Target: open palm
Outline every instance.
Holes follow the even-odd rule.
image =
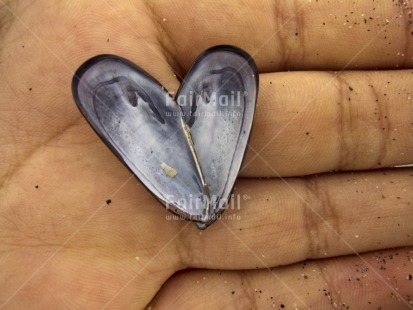
[[[0,0],[0,71],[2,76],[0,86],[0,181],[0,309],[115,308],[260,308],[269,307],[292,309],[314,308],[389,309],[412,308],[413,270],[413,214],[413,169],[391,167],[413,163],[413,31],[411,9],[408,0],[376,4],[370,1],[345,1],[339,5],[332,1],[184,1],[83,1],[35,2]],[[185,221],[170,219],[170,215],[102,143],[76,108],[71,95],[71,80],[77,67],[90,57],[104,53],[116,54],[132,61],[154,76],[170,91],[175,91],[197,54],[218,43],[237,45],[253,55],[260,73],[260,89],[254,126],[249,148],[235,191],[241,198],[241,208],[226,211],[221,219],[204,231]]]

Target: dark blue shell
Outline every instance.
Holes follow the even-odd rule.
[[[172,98],[161,84],[139,67],[125,59],[112,55],[100,55],[89,60],[80,67],[74,77],[72,87],[73,95],[79,109],[99,136],[149,190],[173,212],[189,220],[197,222],[199,228],[204,228],[214,221],[227,205],[245,153],[252,125],[258,90],[258,73],[254,62],[250,56],[239,48],[228,46],[216,46],[205,51],[197,58],[182,83],[176,97]]]

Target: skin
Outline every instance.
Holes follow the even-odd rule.
[[[0,1],[0,150],[0,284],[0,309],[117,308],[225,308],[326,309],[411,309],[413,294],[413,168],[391,168],[413,162],[413,30],[409,1],[345,1],[339,5],[332,1],[192,1],[107,1]],[[103,53],[117,54],[137,64],[156,78],[170,91],[175,91],[195,57],[206,48],[218,44],[234,44],[252,54],[260,71],[260,93],[251,141],[235,192],[242,197],[240,209],[226,211],[224,217],[202,232],[188,222],[166,219],[169,215],[97,137],[75,106],[70,87],[74,71],[88,58]]]

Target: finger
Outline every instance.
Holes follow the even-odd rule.
[[[194,3],[188,6],[186,1],[155,1],[147,2],[161,31],[164,44],[184,71],[188,69],[193,59],[203,50],[211,45],[222,44],[232,44],[242,47],[252,54],[257,62],[260,72],[268,72],[301,69],[340,69],[348,64],[348,68],[390,68],[411,67],[413,63],[413,47],[410,43],[412,29],[410,25],[412,7],[406,2],[390,2],[377,4],[367,0],[355,2],[345,1],[338,6],[332,1],[315,1],[299,0],[286,3],[267,0],[262,0],[241,5],[235,1],[221,1]]]
[[[413,193],[411,189],[413,184],[413,169],[392,170],[353,174],[336,174],[284,180],[275,179],[258,181],[254,180],[240,180],[236,186],[235,196],[230,206],[222,215],[222,219],[201,233],[191,226],[182,235],[180,256],[186,266],[201,268],[222,269],[246,269],[289,264],[311,258],[321,258],[400,246],[413,245]]]
[[[366,254],[359,256],[353,256],[307,262],[269,270],[243,271],[232,272],[224,271],[210,271],[202,270],[182,272],[171,278],[162,288],[150,305],[152,309],[187,308],[196,308],[201,304],[204,309],[230,308],[239,309],[262,309],[266,308],[285,309],[411,309],[413,305],[413,297],[411,293],[413,284],[412,276],[413,248],[401,248],[398,249]]]
[[[354,71],[344,72],[335,77],[333,73],[321,72],[297,72],[265,74],[260,75],[260,91],[250,146],[242,171],[242,176],[287,176],[308,174],[334,170],[354,170],[378,168],[413,163],[413,73],[410,69],[399,71]]]

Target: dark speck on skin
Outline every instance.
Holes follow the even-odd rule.
[[[281,308],[285,308],[285,305],[283,304],[280,305]]]
[[[29,91],[32,91],[32,88],[30,86]]]
[[[38,189],[40,187],[37,185],[35,185],[35,188]]]
[[[235,294],[235,291],[232,291],[231,294]]]
[[[107,200],[106,201],[107,206],[108,205],[112,203],[112,201],[113,200],[109,199]]]
[[[411,281],[413,280],[413,275],[411,274],[408,275],[408,280]]]

